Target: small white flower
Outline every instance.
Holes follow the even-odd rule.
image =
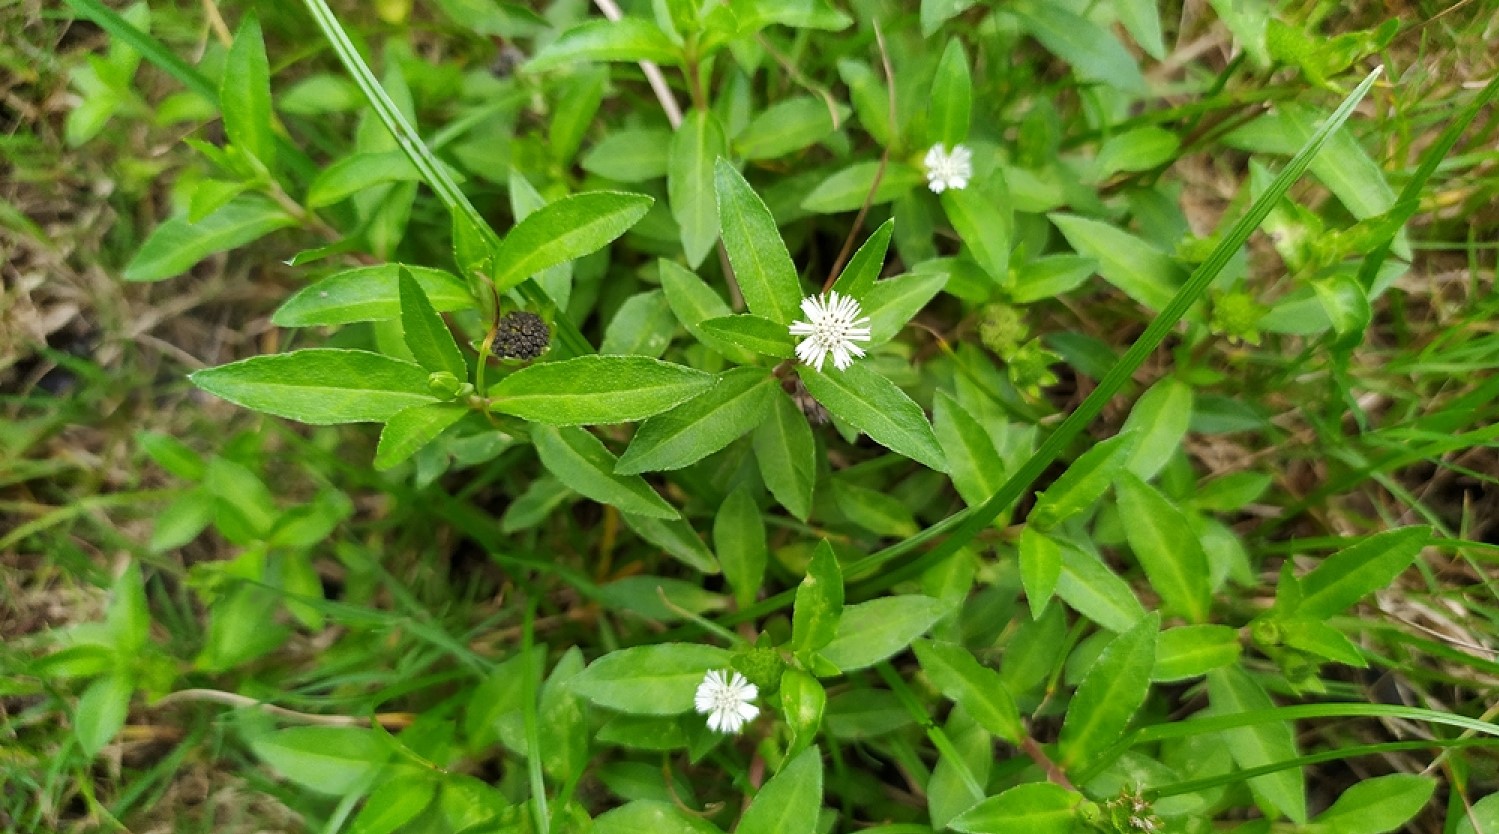
[[[758,695],[758,688],[749,682],[738,672],[713,670],[708,672],[696,692],[695,699],[696,711],[708,715],[707,724],[711,730],[730,734],[736,733],[748,722],[758,716],[759,708],[751,703]]]
[[[967,186],[972,174],[972,153],[965,145],[957,144],[949,154],[942,143],[938,143],[929,150],[924,159],[925,168],[930,190],[938,194],[948,189],[961,190]]]
[[[789,326],[790,335],[805,337],[796,347],[797,356],[806,364],[814,366],[819,372],[829,353],[833,355],[833,364],[840,371],[850,366],[855,358],[865,356],[864,351],[853,342],[858,341],[868,342],[871,338],[868,316],[861,316],[860,304],[852,298],[832,291],[825,298],[814,295],[806,297],[801,303],[801,308],[809,321],[797,321]]]

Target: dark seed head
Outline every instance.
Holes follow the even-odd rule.
[[[500,318],[497,327],[493,348],[495,353],[502,357],[521,359],[533,359],[542,355],[548,347],[550,340],[550,328],[537,314],[522,311],[508,314]]]

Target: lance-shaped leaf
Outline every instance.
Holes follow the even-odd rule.
[[[844,672],[867,668],[903,650],[952,610],[951,603],[924,595],[898,595],[884,597],[845,607],[840,617],[833,640],[820,650],[823,657]]]
[[[795,342],[787,327],[752,313],[719,317],[702,322],[700,326],[711,345],[722,342],[737,348],[762,355],[785,359],[794,356]]]
[[[1053,529],[1068,518],[1092,507],[1104,493],[1123,466],[1134,445],[1136,435],[1132,432],[1120,434],[1099,443],[1077,458],[1059,478],[1038,497],[1036,505],[1029,517],[1029,522],[1045,530]]]
[[[176,216],[164,222],[153,231],[124,270],[124,280],[134,282],[158,281],[181,274],[210,255],[245,245],[279,229],[295,225],[297,221],[272,201],[256,195],[242,195],[193,224],[186,216]]]
[[[725,153],[726,142],[723,130],[712,111],[694,109],[686,116],[670,142],[670,160],[667,172],[668,195],[673,216],[679,225],[681,242],[689,264],[696,269],[718,239],[719,225],[715,187],[715,161]]]
[[[1083,799],[1082,795],[1049,782],[1032,782],[1010,788],[977,804],[949,822],[948,827],[965,834],[1067,834],[1073,830],[1078,820],[1077,810]]]
[[[1294,613],[1304,617],[1325,618],[1341,612],[1375,590],[1387,586],[1414,561],[1423,546],[1431,538],[1430,527],[1418,526],[1388,531],[1374,535],[1325,559],[1313,570],[1300,579],[1303,596]]]
[[[418,365],[367,351],[331,349],[308,349],[289,353],[260,356],[196,372],[189,379],[202,389],[243,407],[311,424],[322,425],[356,422],[384,422],[405,409],[438,401],[428,386],[428,372]]]
[[[860,299],[874,286],[883,268],[895,222],[893,218],[880,225],[854,254],[831,289],[849,297]]]
[[[435,310],[414,278],[402,269],[399,284],[402,330],[405,342],[413,357],[426,369],[433,372],[448,372],[461,381],[468,377],[468,368],[453,336],[443,319]]]
[[[543,465],[565,485],[588,498],[613,506],[625,512],[661,519],[677,519],[679,514],[639,476],[622,476],[614,473],[616,459],[597,438],[585,430],[574,427],[556,428],[538,425],[532,429],[532,439]]]
[[[819,748],[810,747],[788,763],[760,789],[744,813],[736,830],[736,834],[813,834],[817,829],[823,794],[823,766]]]
[[[1065,768],[1090,760],[1111,746],[1124,732],[1134,714],[1143,704],[1149,689],[1160,622],[1159,614],[1151,614],[1111,640],[1087,673],[1070,702],[1059,737],[1060,764]]]
[[[646,715],[672,715],[693,710],[696,689],[710,670],[728,668],[730,653],[723,649],[702,644],[664,643],[618,650],[604,655],[570,680],[567,685],[575,693],[601,706],[626,713]]]
[[[807,366],[798,366],[798,372],[809,392],[834,415],[886,447],[940,472],[946,472],[947,463],[936,437],[921,408],[893,383],[863,363],[856,362],[844,371],[819,372]]]
[[[374,461],[375,469],[383,471],[393,467],[410,457],[468,414],[471,410],[466,404],[455,402],[434,402],[401,411],[390,418],[381,433]]]
[[[271,92],[268,61],[258,19],[251,12],[240,26],[226,58],[219,97],[224,131],[234,145],[253,156],[268,168],[274,167],[276,146],[272,130]]]
[[[387,263],[341,271],[314,282],[291,296],[272,316],[272,322],[281,327],[299,327],[394,319],[400,316],[399,273],[404,270],[414,279],[433,308],[443,312],[476,307],[473,296],[461,279],[447,271],[393,263]]]
[[[497,291],[504,292],[547,268],[570,261],[598,250],[617,238],[644,216],[654,200],[644,195],[613,192],[588,192],[562,198],[528,215],[513,228],[496,251],[494,283]]]
[[[1211,602],[1211,590],[1207,558],[1187,516],[1155,489],[1126,469],[1121,469],[1115,481],[1119,507],[1130,548],[1143,568],[1152,586],[1168,606],[1196,623],[1207,620]]]
[[[741,293],[750,312],[787,326],[796,318],[802,293],[796,269],[769,209],[739,173],[726,161],[721,159],[716,162],[715,176],[721,235]]]
[[[755,431],[752,439],[756,460],[763,482],[772,495],[795,517],[805,521],[810,513],[814,486],[816,481],[815,442],[806,418],[784,391],[777,391],[772,398],[772,405],[765,420]]]
[[[526,69],[535,72],[572,65],[581,61],[650,61],[660,64],[680,63],[682,52],[654,23],[637,18],[627,18],[616,21],[602,20],[590,21],[569,29],[527,62]]]
[[[940,196],[944,211],[972,257],[998,286],[1007,287],[1011,284],[1009,269],[1012,219],[1009,212],[1007,200],[996,199],[976,184],[971,188],[945,190]],[[989,187],[1001,190],[1003,181],[997,172],[991,176]]]
[[[616,468],[617,473],[624,474],[677,469],[687,466],[721,449],[763,421],[769,409],[776,382],[775,377],[763,368],[742,367],[723,373],[717,384],[702,394],[667,412],[655,416],[643,423]]]
[[[966,139],[969,129],[972,92],[972,84],[966,55],[963,49],[961,39],[954,37],[949,42],[941,57],[932,83],[930,105],[928,113],[928,136],[931,144],[941,143],[949,150]]]
[[[641,420],[674,407],[706,391],[717,382],[711,374],[643,356],[627,355],[590,355],[527,367],[512,374],[489,389],[493,410],[518,416],[526,420],[558,426],[618,423]]]
[[[1226,730],[1223,735],[1235,762],[1242,768],[1253,768],[1285,762],[1299,757],[1293,726],[1288,722],[1271,720]],[[1214,713],[1223,715],[1273,710],[1275,704],[1261,686],[1237,665],[1208,672],[1207,678],[1209,698]],[[1305,774],[1301,767],[1288,767],[1249,779],[1250,789],[1258,799],[1299,823],[1307,821]]]
[[[967,649],[955,644],[918,640],[914,645],[915,652],[923,670],[943,695],[963,707],[971,717],[989,732],[1017,745],[1024,735],[1017,706],[998,672],[979,663]]]
[[[799,652],[816,651],[829,643],[834,638],[844,605],[844,590],[841,568],[831,546],[823,539],[815,548],[803,580],[797,588],[793,610],[792,648]]]

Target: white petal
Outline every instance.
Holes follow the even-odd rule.
[[[811,324],[798,321],[789,326],[789,334],[797,336],[805,336],[810,335],[815,332],[815,327]]]
[[[945,190],[946,186],[944,182],[939,178],[933,178],[929,183],[929,187],[932,192],[940,194]]]

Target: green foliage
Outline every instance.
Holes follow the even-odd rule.
[[[1462,644],[1479,643],[1492,615],[1450,577],[1486,577],[1480,517],[1411,486],[1415,463],[1491,488],[1477,460],[1493,442],[1491,304],[1472,291],[1460,304],[1401,279],[1448,235],[1477,262],[1488,229],[1442,225],[1494,186],[1476,151],[1450,156],[1499,86],[1412,107],[1411,71],[1379,90],[1377,116],[1353,116],[1376,80],[1369,60],[1399,61],[1398,24],[1274,4],[1215,2],[1186,18],[1145,0],[1109,4],[925,0],[908,12],[825,0],[632,3],[616,21],[581,5],[439,0],[434,16],[396,0],[336,13],[322,0],[201,22],[194,11],[67,0],[110,36],[98,54],[70,54],[52,89],[72,89],[59,143],[109,155],[121,190],[102,270],[198,307],[229,308],[210,342],[164,350],[159,320],[107,333],[111,344],[208,360],[186,377],[151,366],[123,385],[28,333],[39,356],[92,385],[85,407],[30,417],[45,369],[4,376],[28,381],[0,432],[0,510],[35,515],[0,533],[0,550],[44,545],[51,569],[111,589],[98,616],[5,651],[22,672],[0,694],[59,714],[58,765],[26,782],[54,810],[59,785],[74,785],[90,817],[128,828],[189,756],[242,770],[245,793],[272,795],[313,828],[359,832],[825,832],[867,827],[894,832],[1195,831],[1241,823],[1353,834],[1437,824],[1433,762],[1450,782],[1446,830],[1484,830],[1489,749],[1499,735],[1477,685],[1497,668],[1364,601],[1415,596],[1481,619]],[[26,457],[89,409],[134,427],[140,473],[119,468],[126,442],[51,469]],[[181,750],[127,789],[94,791],[94,782],[142,769],[129,746],[160,728]],[[1327,760],[1401,757],[1399,772],[1371,776],[1323,799]],[[1441,685],[1440,710],[1380,705],[1351,667],[1414,690]],[[1420,744],[1343,727],[1351,716],[1397,716],[1420,726]],[[139,404],[185,403],[197,421],[177,440]],[[1227,64],[1194,48],[1210,30],[1234,38]],[[40,240],[43,228],[0,203],[0,221]],[[136,508],[148,524],[101,524],[115,507]],[[1455,113],[1456,122],[1427,153],[1420,134]],[[98,495],[30,489],[45,477]],[[41,725],[2,703],[10,730]],[[330,49],[306,48],[309,18]]]

